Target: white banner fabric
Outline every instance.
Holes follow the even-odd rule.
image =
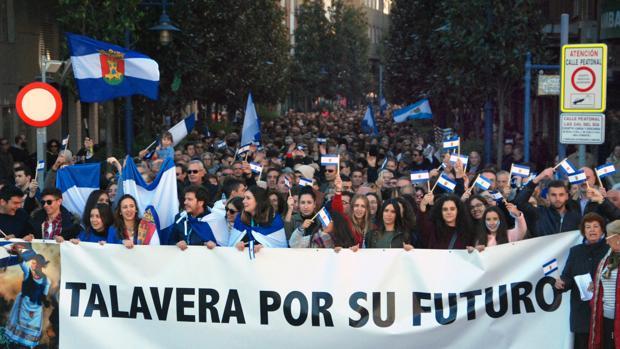
[[[191,247],[184,251],[172,246],[136,246],[130,250],[121,245],[73,244],[61,244],[60,344],[61,348],[290,348],[408,348],[568,348],[573,346],[569,326],[569,295],[554,293],[553,282],[559,271],[545,277],[542,265],[556,258],[561,272],[570,247],[582,241],[577,231],[491,247],[480,253],[461,250],[414,250],[406,253],[403,249],[344,251],[308,249],[261,249],[252,261],[247,253],[228,248]]]

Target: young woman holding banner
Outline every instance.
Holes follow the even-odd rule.
[[[402,216],[402,209],[398,200],[394,199],[388,199],[383,204],[380,210],[381,214],[377,229],[371,232],[368,236],[366,241],[368,248],[403,248],[408,251],[414,248],[410,243],[410,232],[405,230],[405,225]]]
[[[527,225],[523,213],[517,209],[515,204],[507,203],[506,207],[511,217],[515,218],[515,225],[513,229],[508,229],[508,222],[501,208],[497,206],[493,206],[486,209],[482,218],[482,227],[476,231],[476,236],[475,247],[471,246],[467,246],[468,251],[472,252],[474,248],[482,251],[486,247],[522,240],[527,232]]]
[[[159,235],[156,226],[152,221],[152,214],[148,214],[145,218],[141,219],[138,214],[139,210],[137,202],[133,196],[125,193],[120,199],[114,215],[115,221],[114,225],[110,228],[107,241],[108,243],[117,244],[122,244],[128,248],[133,248],[134,245],[160,245]]]
[[[474,243],[474,235],[471,227],[470,216],[461,200],[457,196],[451,195],[443,195],[434,203],[434,194],[430,193],[424,196],[420,205],[420,212],[418,218],[420,228],[421,244],[423,248],[436,249],[464,249]]]
[[[107,241],[109,230],[114,221],[112,210],[108,204],[104,204],[98,203],[88,211],[85,211],[84,217],[82,223],[85,229],[80,233],[76,239],[71,239],[70,241],[75,244],[82,242],[91,242],[103,244]]]

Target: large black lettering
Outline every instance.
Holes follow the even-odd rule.
[[[548,312],[554,311],[558,309],[561,304],[562,299],[561,294],[554,286],[555,282],[555,278],[547,276],[538,281],[536,286],[535,293],[537,303],[542,310]],[[546,285],[549,285],[553,291],[553,298],[551,303],[547,303],[544,296],[544,289]]]
[[[129,317],[133,319],[137,319],[137,313],[142,313],[143,318],[146,320],[152,320],[152,318],[146,299],[144,292],[142,287],[134,287],[131,304]]]
[[[520,303],[522,302],[524,306],[526,313],[531,313],[535,312],[532,300],[529,297],[529,293],[530,294],[533,288],[532,284],[529,282],[516,282],[511,284],[511,290],[512,310],[513,314],[520,314],[521,312]]]
[[[455,321],[457,314],[457,297],[456,293],[449,293],[448,298],[449,312],[448,317],[444,317],[443,297],[441,293],[435,293],[434,295],[435,317],[437,322],[442,325],[446,325],[451,323]]]
[[[432,309],[428,306],[422,306],[420,301],[424,299],[429,301],[431,298],[431,294],[423,292],[413,292],[412,297],[412,311],[413,317],[412,321],[414,326],[421,326],[421,313],[430,313]]]
[[[268,325],[268,313],[276,310],[280,308],[281,302],[281,297],[277,292],[273,291],[260,291],[260,307],[261,325]]]
[[[508,302],[506,290],[506,285],[499,285],[499,308],[496,312],[493,299],[493,287],[489,287],[485,289],[485,297],[486,311],[489,316],[493,318],[498,318],[502,316],[507,312],[508,306]]]
[[[333,300],[332,295],[326,292],[312,292],[312,326],[320,326],[320,315],[322,314],[325,322],[325,326],[330,327],[334,326],[331,314],[330,315],[329,308],[333,305]],[[320,303],[323,302],[323,304]]]
[[[120,311],[118,308],[118,299],[117,286],[113,285],[109,285],[110,292],[112,316],[112,317],[119,318],[129,318],[129,312],[127,311]]]
[[[219,315],[215,305],[219,300],[219,293],[214,289],[206,289],[200,288],[198,291],[198,302],[199,322],[206,322],[207,314],[207,310],[211,315],[211,322],[215,323],[219,323]]]
[[[245,319],[242,307],[238,293],[238,291],[234,289],[229,290],[229,291],[225,307],[222,318],[222,323],[229,323],[231,317],[237,318],[237,324],[245,324]]]
[[[387,312],[385,321],[381,317],[382,308],[381,305],[381,292],[373,292],[373,320],[375,324],[379,327],[383,328],[391,326],[394,322],[395,318],[395,292],[387,292]]]
[[[367,309],[358,303],[359,300],[366,300],[367,294],[364,292],[355,292],[350,296],[349,301],[349,305],[351,309],[358,313],[361,317],[357,320],[349,319],[349,327],[359,328],[364,326],[368,322],[369,318],[369,313]]]
[[[91,290],[88,302],[85,310],[84,317],[92,317],[93,311],[100,311],[100,317],[108,317],[108,311],[106,305],[105,300],[100,287],[98,284],[94,284],[91,286]]]
[[[172,296],[173,288],[167,286],[164,290],[164,296],[162,301],[159,295],[159,289],[156,287],[150,287],[151,296],[154,304],[155,310],[160,321],[167,321],[168,312]]]
[[[177,317],[177,321],[186,322],[195,322],[195,315],[189,315],[185,314],[185,308],[190,308],[194,307],[194,302],[190,300],[185,300],[185,295],[195,295],[195,288],[176,288],[176,303]]]
[[[299,326],[303,324],[307,318],[308,314],[308,303],[307,299],[303,293],[298,291],[293,291],[288,294],[285,298],[283,306],[283,310],[285,318],[288,323],[293,326]],[[294,300],[298,301],[300,305],[300,310],[299,315],[296,319],[292,313],[291,305]]]
[[[86,289],[86,283],[68,282],[64,285],[66,289],[71,290],[71,303],[70,316],[75,317],[79,316],[79,307],[80,295],[80,291]]]
[[[482,294],[482,290],[473,290],[475,291],[470,291],[461,293],[459,297],[466,297],[467,301],[467,319],[470,320],[474,320],[476,317],[475,301],[475,297],[480,295]]]

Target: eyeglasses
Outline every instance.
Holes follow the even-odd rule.
[[[486,206],[483,204],[474,204],[476,205],[471,205],[471,209],[483,208]]]
[[[230,214],[235,214],[239,212],[239,211],[236,210],[231,208],[227,208],[227,212]]]
[[[188,170],[187,172],[190,174],[197,174],[201,171],[197,170]]]
[[[335,172],[335,170],[331,169],[327,169],[326,172],[331,173]]]
[[[43,206],[48,205],[52,205],[52,203],[56,200],[42,200],[41,203]]]

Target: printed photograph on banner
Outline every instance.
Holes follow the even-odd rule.
[[[0,241],[0,348],[58,348],[59,323],[58,312],[58,302],[60,275],[60,260],[59,245],[55,244],[29,243],[22,242]]]

